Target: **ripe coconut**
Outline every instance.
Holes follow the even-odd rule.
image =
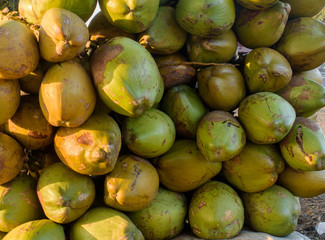
[[[40,27],[39,36],[39,44],[41,56],[47,61],[52,62],[60,62],[70,60],[74,58],[84,50],[85,46],[88,41],[89,35],[88,29],[85,23],[79,16],[68,10],[59,8],[52,8],[45,13],[42,19]]]
[[[92,113],[95,107],[96,99],[96,94],[91,79],[82,66],[75,62],[68,61],[66,62],[58,63],[51,67],[46,73],[44,77],[40,88],[39,95],[40,106],[45,117],[50,124],[54,126],[58,126],[77,127],[84,123]]]
[[[54,138],[55,128],[48,123],[41,110],[38,99],[37,95],[26,95],[21,97],[20,104],[15,114],[8,121],[5,125],[5,132],[13,137],[22,144],[23,147],[30,150],[34,150],[46,147],[52,142]]]
[[[13,138],[4,133],[0,132],[0,184],[3,184],[8,182],[15,178],[20,172],[23,166],[23,163],[25,159],[25,155],[23,149],[19,143]]]
[[[4,20],[0,19],[0,47],[1,45],[0,58],[2,60],[0,63],[0,79],[15,79],[20,78],[26,76],[35,69],[38,64],[39,60],[39,54],[38,45],[34,33],[24,24],[20,22],[8,20]]]
[[[10,118],[14,115],[19,105],[20,99],[20,88],[19,81],[15,79],[5,80],[7,79],[0,79],[0,107],[1,105],[0,114],[0,125],[5,124],[8,120]]]
[[[73,12],[79,16],[82,20],[86,22],[90,17],[94,11],[96,7],[97,1],[95,0],[68,0],[70,1],[62,0],[20,0],[19,3],[18,9],[21,16],[25,17],[28,22],[34,24],[40,24],[43,16],[49,9],[54,8],[59,8],[66,9]]]

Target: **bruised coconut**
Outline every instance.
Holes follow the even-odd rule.
[[[118,157],[121,146],[121,133],[119,127],[113,118],[104,113],[99,112],[93,114],[85,123],[78,127],[74,128],[62,127],[56,132],[54,140],[55,151],[62,162],[78,173],[88,175],[102,175],[111,171],[114,167]]]
[[[157,66],[151,54],[142,46],[134,40],[124,37],[115,37],[100,47],[92,54],[91,61],[91,66],[94,83],[103,102],[110,108],[117,113],[131,117],[137,117],[157,103],[161,100],[164,89],[163,82]]]
[[[10,118],[14,115],[19,105],[21,96],[20,95],[20,86],[18,80],[14,79],[10,79],[8,80],[4,79],[0,79],[0,107],[1,105],[0,114],[0,125],[5,124],[8,120]]]
[[[282,155],[287,163],[295,170],[307,171],[324,170],[325,168],[325,137],[323,131],[317,123],[310,119],[302,117],[297,117],[290,131],[286,136],[280,143],[280,147]]]
[[[159,187],[159,177],[157,171],[154,167],[148,160],[132,155],[122,155],[118,160],[113,170],[106,175],[104,187],[104,200],[106,205],[122,211],[137,211],[149,205],[152,200],[156,197]]]
[[[96,94],[90,77],[80,64],[70,61],[59,63],[51,67],[46,73],[42,82],[39,93],[39,100],[42,111],[45,117],[50,124],[54,126],[58,126],[77,127],[84,123],[92,113],[95,107],[96,99]]]
[[[0,19],[0,47],[1,45],[0,58],[2,60],[0,63],[0,79],[15,79],[23,77],[27,75],[35,69],[39,61],[39,54],[38,45],[34,33],[24,24],[20,22]]]
[[[45,13],[42,19],[40,27],[39,36],[39,44],[41,56],[47,61],[52,62],[60,62],[70,60],[72,59],[83,51],[89,38],[89,34],[88,29],[85,23],[79,16],[68,10],[59,8],[52,8]]]
[[[46,147],[53,141],[55,130],[53,126],[48,123],[42,112],[39,104],[38,97],[34,95],[27,95],[21,97],[21,101],[19,106],[16,112],[13,117],[11,117],[5,125],[5,132],[12,136],[21,143],[23,147],[30,150],[34,150]]]
[[[19,143],[13,138],[4,133],[0,132],[0,184],[3,184],[8,182],[15,178],[20,172],[23,166],[23,163],[25,159],[25,157],[23,149]]]

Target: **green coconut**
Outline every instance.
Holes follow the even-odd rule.
[[[99,0],[99,5],[103,13],[110,23],[111,22],[114,26],[126,32],[133,33],[139,33],[147,29],[153,21],[157,13],[159,5],[159,0],[123,0]]]
[[[145,31],[139,34],[138,38],[139,43],[147,49],[150,53],[154,54],[167,55],[175,53],[181,49],[185,43],[187,38],[187,32],[182,28],[178,24],[175,18],[175,9],[171,7],[167,6],[162,6],[158,8],[157,14],[152,23]]]
[[[156,169],[148,160],[132,155],[121,155],[119,158],[113,170],[105,176],[104,191],[104,201],[106,205],[122,211],[137,211],[147,207],[156,196],[158,192],[159,184],[159,177]]]
[[[124,239],[141,240],[145,239],[140,231],[125,214],[112,208],[106,207],[98,207],[96,208],[92,208],[76,221],[71,224],[70,231],[70,240],[106,239]]]
[[[18,80],[14,79],[10,79],[8,80],[4,79],[0,79],[0,103],[1,107],[0,112],[0,125],[4,124],[14,115],[18,108],[20,101],[20,85]]]
[[[266,9],[270,7],[278,1],[279,0],[236,0],[236,2],[245,8],[253,10],[261,10]]]
[[[213,162],[209,161],[202,155],[197,147],[195,140],[186,140],[182,139],[176,141],[170,150],[166,153],[158,158],[154,160],[154,164],[158,172],[160,181],[164,186],[173,191],[180,192],[185,192],[193,190],[199,187],[205,183],[220,172],[222,166],[221,162]]]
[[[278,174],[284,170],[285,166],[285,162],[282,156],[280,151],[275,144],[256,144],[251,142],[247,142],[245,146],[241,152],[237,156],[227,161],[223,162],[222,174],[227,180],[230,184],[234,186],[238,189],[244,192],[258,192],[266,189],[273,185],[278,179]]]
[[[275,46],[275,50],[276,50],[286,57],[294,71],[306,71],[311,70],[318,67],[325,62],[325,57],[325,23],[310,17],[302,17],[300,18],[296,18],[288,21],[283,34],[280,39]]]
[[[43,239],[50,240],[64,240],[66,239],[63,226],[60,225],[48,219],[42,219],[40,220],[35,220],[27,222],[18,226],[9,232],[3,239],[4,240],[39,240]]]
[[[282,186],[288,190],[293,194],[298,197],[307,198],[312,198],[320,195],[325,193],[325,170],[317,171],[298,171],[288,166],[279,176],[278,180],[278,184]]]
[[[8,121],[5,125],[5,132],[13,137],[20,142],[23,147],[30,150],[34,150],[43,148],[47,146],[53,142],[55,131],[54,127],[48,123],[41,110],[38,98],[38,96],[34,95],[26,95],[21,97],[20,104],[16,112]]]
[[[280,1],[278,1],[270,7],[266,9],[262,10],[252,10],[244,8],[240,9],[236,17],[236,20],[234,24],[234,30],[238,38],[238,41],[244,46],[252,49],[260,47],[269,47],[275,44],[280,38],[283,33],[285,27],[287,22],[290,10],[290,5],[287,3],[283,3]]]
[[[0,38],[0,44],[1,48],[0,55],[0,59],[3,59],[0,63],[0,79],[17,79],[26,76],[36,68],[38,64],[39,60],[39,51],[37,41],[35,36],[32,30],[26,25],[18,21],[4,20],[1,17],[0,22],[1,33]]]
[[[305,17],[312,17],[321,11],[325,6],[325,2],[322,0],[311,0],[307,1],[303,0],[282,0],[282,2],[284,2],[289,3],[291,7],[291,11],[289,16],[290,18]]]
[[[211,66],[200,70],[197,77],[198,81],[198,88],[200,95],[203,100],[210,108],[214,110],[231,111],[236,109],[241,101],[245,96],[246,91],[245,82],[243,76],[239,70],[233,65],[228,64],[226,65]]]
[[[269,188],[263,191],[255,193],[242,193],[241,197],[244,205],[245,211],[245,218],[250,227],[254,230],[260,232],[264,232],[277,237],[282,237],[286,236],[290,234],[296,229],[299,215],[301,210],[299,199],[297,198],[291,193],[286,189],[278,185],[274,185]]]
[[[5,184],[0,185],[0,231],[4,232],[8,232],[13,229],[19,225],[29,221],[40,219],[44,216],[37,196],[36,190],[36,186],[37,182],[32,177],[28,175],[23,174],[18,176],[11,181]]]
[[[245,81],[249,90],[251,93],[262,92],[274,92],[286,86],[290,82],[292,75],[292,70],[290,65],[286,58],[276,51],[270,48],[263,47],[254,49],[245,57],[244,64],[244,73]]]
[[[164,188],[160,187],[157,195],[150,205],[138,211],[127,213],[128,216],[141,232],[146,239],[152,239],[159,240],[170,239],[177,235],[181,233],[184,227],[185,223],[185,219],[187,212],[187,204],[186,199],[184,194],[171,191]]]
[[[196,92],[191,88],[188,85],[180,84],[169,89],[164,96],[161,102],[161,109],[171,118],[174,123],[176,130],[177,136],[187,138],[195,138],[196,134],[197,127],[202,117],[206,114],[207,110],[202,100]]]
[[[235,19],[235,5],[233,0],[220,0],[196,1],[180,0],[176,7],[176,19],[179,25],[189,33],[195,35],[202,37],[212,37],[217,36],[226,32],[230,30],[234,23]]]
[[[21,16],[25,17],[28,22],[34,24],[40,24],[43,16],[49,9],[54,8],[60,8],[68,10],[78,15],[82,20],[86,22],[90,18],[94,11],[96,7],[97,1],[95,0],[73,0],[69,1],[63,0],[20,0],[19,3],[18,9]]]
[[[122,134],[123,142],[127,145],[128,149],[137,155],[142,157],[149,158],[157,157],[163,154],[169,150],[172,146],[175,140],[176,134],[175,126],[172,119],[165,113],[160,110],[152,108],[143,113],[142,115],[136,118],[127,117],[123,120],[122,129]]]
[[[276,92],[280,96],[287,100],[294,108],[297,116],[305,117],[309,117],[325,106],[325,87],[321,84],[312,80],[298,76],[294,75],[288,85]]]
[[[52,221],[62,224],[69,223],[75,220],[81,216],[86,212],[93,202],[95,197],[95,187],[92,179],[88,176],[81,175],[75,172],[63,164],[62,162],[58,162],[47,167],[43,172],[38,181],[37,188],[37,194],[45,214]]]
[[[196,70],[191,64],[187,64],[189,61],[185,56],[179,53],[174,54],[159,56],[155,56],[155,60],[164,83],[164,89],[168,89],[179,84],[191,84],[195,82]]]
[[[279,142],[287,135],[294,123],[296,115],[294,108],[285,99],[274,93],[268,92],[260,92],[251,95],[242,100],[238,109],[238,118],[245,130],[247,139],[255,143],[262,144],[270,144]]]
[[[0,131],[0,184],[3,184],[8,182],[15,178],[20,172],[22,169],[25,158],[26,157],[24,151],[22,147],[15,139],[8,135]]]
[[[288,164],[294,169],[302,171],[306,171],[325,170],[325,136],[322,130],[318,124],[314,121],[310,119],[302,117],[297,117],[290,131],[284,139],[280,143],[281,152],[283,157]]]
[[[242,202],[237,193],[227,184],[217,181],[211,181],[202,186],[195,191],[191,199],[189,207],[189,220],[191,228],[194,234],[203,239],[229,239],[239,234],[244,224],[244,210]]]
[[[230,30],[220,35],[208,38],[200,37],[192,34],[187,42],[187,51],[189,59],[194,62],[209,63],[225,63],[230,61],[234,56],[236,52],[237,48],[237,38],[234,32],[230,28]]]
[[[100,11],[92,18],[88,26],[90,38],[91,41],[95,41],[100,45],[111,39],[115,37],[122,36],[123,36],[136,40],[136,38],[135,34],[129,33],[126,32],[116,27],[109,22],[105,16],[102,11]]]
[[[157,103],[161,100],[164,88],[162,79],[156,63],[150,53],[142,46],[134,40],[124,37],[117,37],[112,39],[97,49],[96,49],[91,58],[91,67],[94,82],[100,97],[104,103],[117,113],[131,117],[137,117]]]
[[[54,142],[55,151],[62,162],[78,173],[88,175],[103,175],[111,171],[114,167],[118,157],[121,147],[121,132],[119,127],[115,120],[102,111],[91,115],[87,121],[79,127],[73,128],[63,127],[59,128],[55,135]]]
[[[60,62],[70,60],[80,54],[84,49],[89,39],[89,32],[86,23],[76,14],[68,10],[60,8],[51,8],[45,13],[43,17],[40,25],[39,36],[39,43],[40,53],[43,59],[49,62]]]
[[[197,127],[196,138],[198,148],[205,158],[209,161],[225,161],[230,159],[234,157],[241,152],[244,147],[246,143],[246,135],[244,129],[238,121],[233,115],[228,112],[222,111],[212,111],[203,116]]]

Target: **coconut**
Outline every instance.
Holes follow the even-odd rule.
[[[19,81],[15,79],[10,79],[8,80],[4,79],[0,79],[0,103],[1,107],[0,112],[0,125],[4,124],[14,115],[18,108],[20,101],[20,88]]]

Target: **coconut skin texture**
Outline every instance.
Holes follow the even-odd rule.
[[[159,240],[170,239],[177,235],[181,233],[184,227],[185,219],[187,212],[187,205],[186,198],[184,194],[171,191],[164,188],[160,187],[158,193],[156,197],[150,204],[150,205],[138,211],[126,213],[131,220],[137,227],[142,233],[146,239],[152,239]]]
[[[210,0],[206,1],[194,1],[180,0],[176,7],[176,19],[179,25],[189,33],[195,35],[202,37],[212,37],[217,36],[230,30],[235,20],[235,6],[233,0],[220,0],[214,1]]]
[[[93,202],[95,197],[95,186],[92,180],[89,176],[85,176],[75,172],[66,166],[60,161],[49,166],[44,170],[37,183],[37,194],[45,214],[52,221],[62,224],[69,223],[75,220],[84,214],[89,208]]]
[[[242,126],[234,116],[228,112],[222,111],[211,111],[202,117],[197,127],[196,135],[196,139],[198,148],[204,157],[209,161],[225,161],[230,159],[234,157],[241,152],[244,147],[246,143],[246,135]]]
[[[306,71],[311,70],[318,67],[325,62],[325,44],[324,40],[325,34],[325,23],[310,17],[300,17],[288,21],[284,31],[280,39],[276,44],[274,49],[281,53],[285,57],[286,57],[291,66],[294,71]]]
[[[244,46],[248,48],[252,49],[260,47],[270,47],[277,42],[280,38],[283,32],[286,25],[288,19],[289,13],[291,9],[289,4],[278,1],[273,5],[267,9],[258,11],[246,9],[244,8],[239,11],[236,17],[236,20],[234,24],[234,30],[238,38],[238,41]]]
[[[245,218],[249,226],[254,230],[258,232],[264,232],[274,236],[281,237],[287,236],[294,231],[297,225],[298,218],[301,210],[299,199],[297,198],[291,193],[286,189],[278,185],[274,185],[269,188],[263,191],[255,193],[242,193],[241,196],[245,209]]]
[[[244,224],[244,210],[242,202],[237,193],[227,184],[217,181],[210,181],[196,190],[193,195],[189,207],[189,220],[192,231],[197,236],[203,239],[229,239],[239,234]]]
[[[3,184],[8,182],[15,178],[20,172],[23,166],[24,158],[25,160],[25,155],[22,147],[15,139],[4,133],[0,132],[0,184]]]
[[[55,151],[62,162],[78,173],[88,175],[103,175],[111,171],[114,167],[118,157],[121,147],[121,132],[118,125],[113,118],[112,118],[105,113],[99,112],[91,115],[87,121],[80,126],[75,128],[63,127],[59,128],[55,135],[54,142]]]
[[[162,6],[158,8],[157,14],[152,23],[146,30],[139,35],[139,43],[145,47],[151,54],[167,55],[175,53],[183,47],[186,42],[187,38],[187,32],[182,28],[178,24],[175,18],[175,9],[171,7],[167,6]]]
[[[0,19],[0,24],[0,46],[2,46],[2,50],[0,52],[0,59],[6,60],[0,62],[0,79],[17,79],[26,76],[36,68],[38,64],[39,60],[39,53],[38,44],[35,36],[33,32],[24,24],[17,21],[5,20]]]
[[[164,90],[164,84],[156,63],[150,53],[144,47],[134,40],[124,37],[115,37],[95,50],[91,57],[91,67],[93,79],[98,93],[101,99],[109,108],[118,113],[130,117],[138,117],[161,100]]]
[[[279,143],[282,155],[286,162],[294,169],[300,171],[306,171],[325,170],[325,136],[322,130],[318,124],[312,120],[307,118],[301,117],[297,117],[290,131],[284,139]]]
[[[18,176],[11,181],[5,184],[0,185],[0,199],[1,205],[0,226],[0,231],[8,232],[23,223],[34,220],[43,218],[43,212],[40,205],[37,195],[36,191],[36,187],[37,181],[29,175],[22,174]]]
[[[238,117],[240,122],[245,130],[247,139],[255,143],[262,144],[270,144],[279,142],[287,135],[294,123],[296,116],[294,108],[285,99],[274,93],[268,92],[258,92],[247,97],[241,101],[238,110]]]
[[[275,3],[278,1],[276,0],[236,0],[236,2],[245,8],[253,10],[261,10],[266,9],[270,7]]]
[[[312,17],[322,10],[325,6],[325,2],[322,0],[309,0],[308,2],[303,0],[284,0],[281,2],[284,2],[289,3],[292,9],[289,16],[290,18],[305,17]]]
[[[83,51],[89,38],[89,32],[87,27],[85,23],[79,16],[68,10],[59,8],[52,8],[45,13],[43,17],[40,25],[39,40],[39,44],[41,56],[48,62],[61,62],[73,59],[75,57]]]
[[[248,88],[251,93],[262,92],[274,92],[286,86],[290,82],[292,75],[292,70],[290,65],[286,58],[278,52],[270,48],[264,47],[254,49],[245,57],[244,64],[244,76],[246,84]]]
[[[118,160],[113,170],[105,176],[104,191],[104,200],[106,205],[122,211],[137,211],[149,205],[152,200],[154,199],[158,192],[159,186],[159,177],[157,171],[154,167],[148,160],[132,155],[122,155]]]
[[[39,100],[42,111],[45,117],[50,124],[57,127],[59,126],[78,127],[86,121],[92,113],[95,107],[96,101],[96,93],[90,77],[80,64],[70,61],[66,61],[55,65],[50,68],[45,75],[42,82],[39,93]]]
[[[20,142],[23,147],[30,150],[35,150],[43,148],[47,146],[53,142],[54,135],[55,131],[54,127],[48,123],[41,110],[38,99],[37,95],[27,95],[21,97],[20,104],[15,114],[8,121],[5,125],[5,132],[13,137]]]
[[[0,125],[5,124],[15,113],[19,105],[21,96],[20,95],[20,86],[18,80],[14,79],[10,79],[8,80],[4,79],[0,79],[0,103],[1,107],[0,112]]]
[[[76,14],[85,22],[90,18],[96,7],[97,1],[95,0],[85,0],[81,1],[77,0],[68,0],[70,1],[62,0],[20,0],[18,8],[20,15],[26,18],[27,22],[34,24],[40,24],[44,14],[51,8],[57,8],[66,9]]]
[[[59,240],[64,240],[66,239],[63,226],[52,221],[48,219],[42,219],[40,220],[35,220],[24,223],[18,226],[9,232],[3,239],[4,240],[10,240],[14,239],[17,240],[36,239]]]
[[[217,175],[221,170],[222,166],[222,162],[212,162],[207,160],[201,153],[198,149],[195,140],[176,140],[176,141],[170,150],[166,153],[160,157],[154,160],[154,164],[158,172],[160,181],[164,186],[173,191],[178,192],[185,192],[193,190],[201,186],[213,177]]]
[[[70,240],[88,240],[92,238],[99,239],[122,239],[145,240],[142,234],[140,231],[124,213],[115,209],[107,207],[97,207],[89,210],[80,218],[71,225],[70,232]]]
[[[241,191],[248,192],[258,192],[266,189],[271,186],[276,182],[278,178],[278,174],[284,170],[285,166],[285,162],[282,156],[280,151],[275,144],[257,144],[250,142],[246,142],[245,146],[241,152],[236,156],[234,158],[227,161],[223,162],[222,173],[229,183]]]
[[[157,13],[159,5],[159,0],[99,0],[99,5],[102,11],[105,16],[113,25],[122,30],[131,33],[139,33],[147,29],[153,21]]]

